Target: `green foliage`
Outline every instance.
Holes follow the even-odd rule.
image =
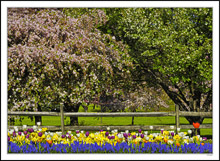
[[[107,8],[106,11],[108,18],[106,25],[99,28],[106,33],[111,30],[116,39],[120,40],[129,45],[130,49],[129,53],[134,60],[134,71],[132,73],[134,78],[139,80],[143,79],[149,82],[148,84],[161,86],[168,95],[175,103],[180,105],[182,110],[193,110],[192,101],[197,100],[196,106],[205,111],[210,110],[210,103],[212,103],[212,21],[212,8]]]

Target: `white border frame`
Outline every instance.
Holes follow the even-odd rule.
[[[1,76],[2,80],[1,85],[1,94],[2,92],[1,101],[1,155],[1,159],[8,160],[21,160],[19,159],[38,160],[49,159],[60,160],[66,159],[69,160],[76,159],[81,160],[85,159],[92,160],[112,160],[110,159],[121,160],[125,159],[128,160],[147,160],[151,159],[158,160],[176,160],[180,159],[199,160],[212,160],[219,159],[219,92],[219,1],[1,1],[1,34],[2,32],[1,41]],[[41,155],[39,154],[7,154],[7,115],[5,115],[7,112],[7,7],[60,7],[58,8],[66,7],[95,7],[99,8],[104,7],[158,7],[201,7],[213,7],[213,74],[213,108],[216,112],[213,112],[213,136],[214,140],[213,145],[213,154],[124,154],[73,154],[69,155],[61,154],[54,154],[50,155],[46,154]]]

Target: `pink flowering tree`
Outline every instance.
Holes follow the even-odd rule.
[[[121,94],[129,84],[130,71],[132,64],[126,50],[126,46],[116,40],[108,34],[103,34],[96,28],[105,23],[105,15],[103,11],[98,10],[94,10],[89,14],[85,14],[77,19],[64,15],[59,9],[19,9],[9,8],[8,11],[8,110],[13,111],[48,111],[52,110],[61,103],[64,103],[64,110],[70,112],[78,112],[79,106],[93,100],[105,92],[106,95]],[[75,117],[70,117],[70,125],[77,125],[79,120]],[[40,121],[39,119],[34,121]]]

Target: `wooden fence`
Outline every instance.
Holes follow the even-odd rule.
[[[175,112],[131,112],[109,113],[99,113],[77,112],[64,112],[63,109],[63,104],[61,104],[60,108],[60,112],[8,112],[8,115],[27,116],[60,116],[61,118],[61,126],[40,126],[40,128],[42,128],[47,127],[49,131],[50,130],[52,131],[61,130],[64,135],[64,130],[95,130],[93,131],[100,130],[105,130],[109,127],[111,128],[109,129],[118,129],[119,131],[130,130],[136,130],[140,129],[145,130],[151,130],[150,126],[142,125],[120,126],[68,126],[64,126],[64,116],[68,116],[87,117],[128,117],[132,116],[139,117],[156,117],[171,116],[175,116],[175,122],[174,129],[180,128],[183,129],[193,129],[193,125],[180,125],[179,117],[182,116],[201,116],[205,118],[212,118],[212,112],[187,112],[179,111],[179,106],[175,104]],[[169,130],[171,125],[153,125],[153,130],[161,130],[159,129]],[[203,124],[199,127],[203,129],[212,128],[212,124]],[[18,126],[18,129],[22,129],[22,126]],[[9,126],[9,128],[13,128],[13,126]]]

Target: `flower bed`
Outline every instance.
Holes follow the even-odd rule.
[[[16,126],[13,130],[8,130],[8,152],[11,153],[212,153],[212,144],[211,140],[207,140],[207,138],[203,138],[198,135],[196,136],[190,137],[190,129],[187,134],[187,132],[180,132],[176,134],[172,131],[167,131],[161,130],[161,133],[154,133],[148,134],[148,131],[137,130],[139,131],[130,133],[127,129],[125,132],[119,132],[116,129],[111,131],[109,130],[105,131],[101,130],[98,132],[93,133],[81,131],[69,131],[64,135],[60,132],[47,132],[47,128],[38,129],[37,126],[34,126],[30,129],[26,129],[24,125],[24,130],[19,132]]]

